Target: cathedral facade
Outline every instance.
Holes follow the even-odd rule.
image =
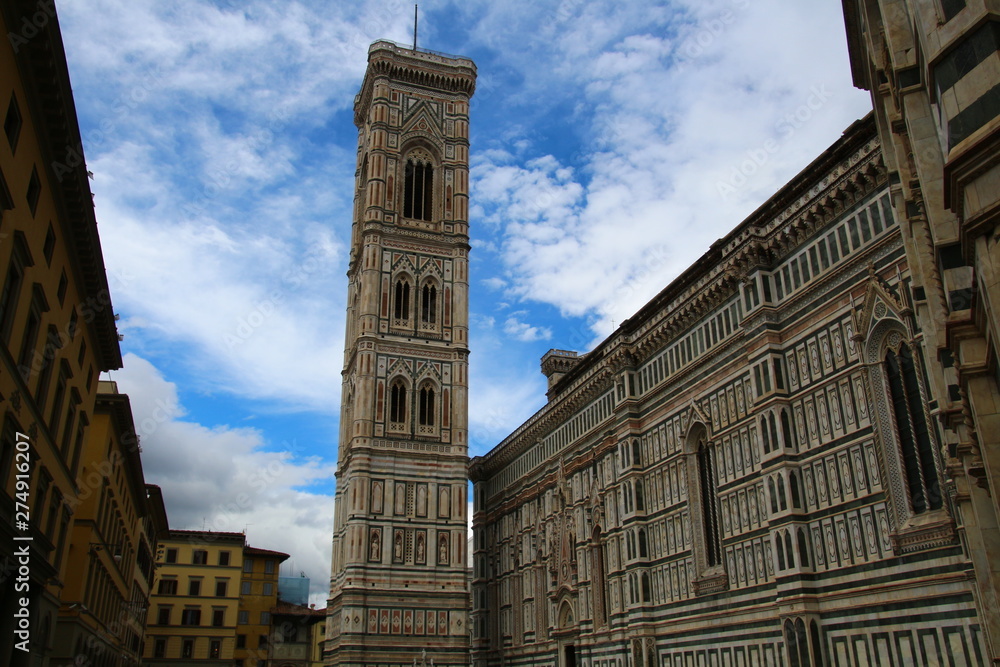
[[[473,664],[614,667],[734,665],[986,664],[988,655],[969,572],[971,567],[943,464],[941,422],[932,416],[922,324],[915,316],[915,288],[873,115],[848,127],[842,138],[593,350],[583,355],[553,349],[541,360],[549,380],[548,403],[487,455],[473,459],[470,470],[475,487],[472,616]]]

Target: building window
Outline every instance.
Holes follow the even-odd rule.
[[[226,597],[227,593],[227,580],[219,580],[216,583],[215,597]]]
[[[27,321],[24,330],[18,362],[19,370],[23,379],[27,383],[35,371],[36,349],[41,323],[42,313],[47,312],[49,309],[40,284],[35,283],[32,292],[32,298]],[[50,427],[54,436],[58,429],[58,421]]]
[[[54,230],[50,221],[47,231],[43,246],[43,254],[46,260],[46,264],[50,266],[54,250],[56,239]]]
[[[249,623],[249,612],[244,610],[238,611],[238,624],[245,625]]]
[[[436,323],[437,303],[437,289],[435,285],[431,283],[425,283],[421,290],[421,320],[423,323],[432,324]]]
[[[246,648],[246,640],[247,636],[244,634],[238,634],[236,637],[236,649],[242,649]]]
[[[265,574],[274,574],[274,560],[266,560],[264,563],[264,570]]]
[[[266,649],[268,645],[268,639],[267,635],[259,635],[258,644],[258,648]]]
[[[25,268],[32,265],[31,260],[22,236],[18,234],[15,238],[15,243],[0,299],[0,335],[4,342],[9,342],[9,338],[17,305],[22,287]]]
[[[802,619],[797,619],[793,622],[791,619],[787,619],[783,625],[785,639],[785,643],[788,654],[789,662],[789,667],[808,667],[812,664],[809,657],[808,644],[805,627]]]
[[[181,625],[190,625],[195,626],[200,625],[201,610],[196,608],[194,609],[184,609],[182,613]]]
[[[897,354],[891,349],[885,353],[885,373],[891,399],[891,404],[901,451],[911,510],[915,515],[942,508],[942,499],[934,456],[934,449],[930,437],[917,377],[910,348],[902,343]]]
[[[395,284],[394,291],[394,306],[393,315],[395,320],[402,321],[409,320],[410,314],[410,282],[404,278],[398,278]]]
[[[966,0],[941,0],[941,4],[945,21],[949,21],[963,9],[966,7]]]
[[[213,609],[212,622],[212,627],[220,627],[224,626],[225,613],[225,609]]]
[[[157,623],[160,625],[170,625],[170,620],[171,606],[160,606],[158,609]]]
[[[266,611],[262,611],[260,614],[260,625],[270,625],[270,613]]]
[[[0,454],[0,479],[5,480],[9,479],[12,466],[14,460],[17,437],[17,433],[21,430],[19,425],[9,413],[5,418],[3,427],[2,446],[2,454]]]
[[[243,571],[246,573],[253,573],[253,561],[250,559],[245,559],[243,566]]]
[[[405,168],[404,199],[403,214],[405,218],[427,221],[431,221],[432,202],[433,168],[429,162],[418,158],[409,158]]]
[[[209,659],[217,659],[220,657],[221,647],[221,640],[211,640],[210,642]]]
[[[188,596],[200,596],[201,579],[191,579],[189,582],[189,587]]]
[[[241,583],[241,595],[251,595],[252,586],[251,582],[247,581]]]
[[[154,641],[154,658],[164,658],[166,651],[166,640],[162,638],[156,638]]]
[[[177,561],[178,550],[175,548],[169,548],[166,550],[165,559],[165,563],[176,563]]]
[[[219,551],[219,566],[230,566],[230,551]]]
[[[193,551],[192,563],[198,565],[203,565],[207,564],[208,556],[208,552],[205,550],[199,550],[197,549]]]
[[[182,646],[182,658],[193,658],[194,639],[184,639]]]
[[[392,385],[390,391],[389,414],[389,422],[400,426],[405,422],[406,414],[406,399],[407,391],[405,385],[401,379],[397,379]]]
[[[263,585],[263,590],[262,595],[269,596],[273,594],[273,584],[270,582],[265,582]]]
[[[19,136],[22,125],[22,116],[15,95],[12,94],[9,102],[4,121],[4,131],[11,150],[12,155],[16,152]]]
[[[423,426],[433,426],[435,423],[435,393],[432,387],[426,386],[420,389],[419,398],[419,424]]]
[[[701,484],[702,518],[707,563],[709,567],[713,567],[721,563],[721,553],[719,535],[718,514],[716,504],[717,491],[716,484],[716,468],[715,449],[702,442],[699,446],[698,453],[698,462],[699,476]]]
[[[40,178],[38,174],[37,167],[33,167],[26,193],[26,201],[33,217],[35,215],[40,197],[41,187]]]
[[[158,595],[177,595],[177,579],[161,579],[158,585]]]
[[[61,274],[60,280],[58,284],[57,291],[57,299],[61,307],[64,304],[66,292],[68,287],[68,278],[64,269]]]

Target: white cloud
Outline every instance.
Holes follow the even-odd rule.
[[[328,485],[333,479],[335,466],[302,452],[295,442],[269,443],[256,428],[204,425],[185,419],[186,409],[179,402],[176,385],[164,379],[163,374],[148,361],[133,354],[126,354],[124,369],[112,373],[120,391],[129,395],[142,449],[142,458],[147,482],[161,486],[171,528],[246,532],[250,544],[292,554],[299,569],[307,573],[316,592],[322,592],[328,580],[333,510],[333,496],[308,490],[312,484]]]
[[[538,106],[560,101],[572,90],[583,91],[571,120],[585,143],[584,167],[576,172],[560,171],[559,158],[547,154],[526,162],[494,145],[477,157],[473,197],[488,222],[502,227],[502,258],[511,294],[558,307],[563,314],[589,317],[598,338],[610,333],[610,323],[628,317],[687,266],[839,136],[840,131],[871,108],[866,94],[851,89],[839,2],[792,5],[774,1],[723,0],[674,3],[652,8],[647,4],[576,3],[569,0],[513,15],[510,6],[487,9],[476,37],[491,31],[496,48],[511,48],[521,38],[518,26],[555,14],[560,25],[546,33],[549,43],[531,42],[508,59],[525,79],[525,90],[538,94]],[[537,67],[541,51],[555,66]]]
[[[531,342],[541,340],[549,340],[553,334],[550,329],[542,327],[533,326],[521,321],[518,316],[525,314],[523,312],[516,313],[507,318],[504,325],[504,332],[517,340],[524,342]]]

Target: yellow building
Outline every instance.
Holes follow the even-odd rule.
[[[284,553],[248,546],[243,551],[242,577],[236,639],[235,664],[241,667],[254,667],[264,665],[268,657],[271,640],[271,615],[278,602],[278,580],[280,564],[290,557]]]
[[[245,536],[241,533],[177,530],[170,530],[167,538],[161,540],[156,556],[157,574],[148,617],[143,661],[150,665],[231,665],[233,661]]]
[[[99,372],[121,367],[122,362],[67,67],[54,6],[29,0],[5,0],[0,6],[0,86],[0,254],[0,532],[0,560],[17,572],[0,584],[0,665],[49,665],[60,601],[67,578],[72,508],[68,502],[88,492],[87,482],[78,476],[83,446],[94,414]]]
[[[149,494],[144,478],[128,395],[118,393],[115,382],[100,382],[92,423],[82,449],[79,479],[84,482],[80,494],[67,502],[74,513],[68,560],[73,565],[67,569],[52,658],[59,664],[69,664],[82,655],[93,665],[134,665],[139,663],[150,587],[153,575],[153,557],[157,535],[166,533],[167,523],[162,498],[158,493]]]

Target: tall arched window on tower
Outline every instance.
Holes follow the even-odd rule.
[[[433,427],[435,424],[435,390],[430,384],[422,386],[419,393],[418,418],[419,425],[423,427]]]
[[[421,289],[421,322],[425,324],[435,324],[437,313],[437,287],[433,282],[427,281]]]
[[[396,280],[394,288],[394,304],[393,315],[395,320],[405,321],[409,319],[410,307],[410,284],[407,279],[401,277]]]
[[[717,453],[714,447],[707,442],[707,436],[703,430],[698,440],[697,453],[697,462],[700,490],[703,538],[705,547],[706,564],[709,568],[721,565],[722,561],[721,553],[719,517],[717,505]]]
[[[406,415],[407,389],[402,379],[397,379],[391,385],[389,397],[389,421],[391,427],[402,428],[405,423]]]
[[[934,449],[930,437],[912,354],[909,347],[905,343],[900,346],[898,353],[890,349],[885,352],[885,372],[891,400],[893,414],[899,439],[911,508],[915,515],[942,508],[942,499],[934,455]]]
[[[429,160],[411,157],[407,161],[405,169],[403,216],[408,219],[431,221],[432,205],[433,167]]]

